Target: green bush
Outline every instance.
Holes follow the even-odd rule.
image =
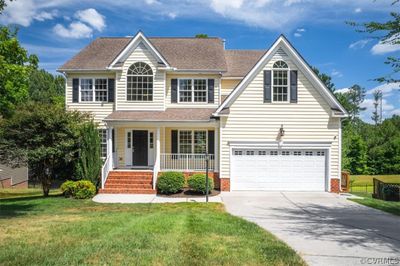
[[[66,197],[71,197],[75,194],[74,193],[76,186],[75,181],[67,181],[63,183],[60,188],[61,190],[65,196]]]
[[[96,193],[96,188],[92,182],[85,180],[81,180],[79,181],[67,181],[62,184],[60,188],[66,197],[73,197],[79,199],[84,199],[93,197]]]
[[[206,175],[204,174],[195,174],[191,176],[190,176],[188,180],[188,184],[191,190],[204,194],[206,194]],[[214,183],[213,179],[209,177],[209,187],[208,189],[210,194],[214,187]]]
[[[177,172],[166,172],[161,174],[158,178],[157,183],[157,188],[160,193],[165,194],[171,194],[176,193],[183,189],[184,183],[185,183],[185,179],[183,173]]]

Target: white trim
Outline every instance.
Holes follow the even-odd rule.
[[[342,123],[341,118],[339,122],[339,126],[338,147],[338,175],[340,186],[341,189],[341,180],[342,162]]]
[[[195,153],[194,149],[195,145],[195,136],[194,132],[197,131],[201,131],[206,133],[206,152],[208,152],[208,129],[180,129],[176,130],[178,131],[178,153],[182,153],[180,151],[180,132],[183,131],[191,131],[191,152],[188,153],[189,154],[203,154],[201,153]]]
[[[277,60],[274,64],[279,61],[280,61],[284,62],[287,66],[287,68],[272,68],[271,71],[271,103],[275,103],[273,104],[280,103],[290,103],[290,69],[287,63],[283,60]],[[286,71],[287,75],[287,86],[286,84],[287,92],[287,100],[285,101],[274,101],[274,85],[275,87],[274,80],[274,75],[275,71]],[[285,86],[283,85],[275,85],[282,88]]]
[[[235,77],[235,76],[230,77],[226,77],[222,76],[221,79],[222,80],[233,80],[242,79],[245,77],[243,76],[239,76]]]
[[[208,80],[207,78],[191,77],[187,77],[183,78],[177,78],[177,102],[178,104],[182,103],[183,104],[187,103],[192,104],[208,104]],[[195,102],[194,99],[194,80],[205,80],[206,82],[206,101],[199,102]],[[180,101],[180,80],[191,80],[191,101]],[[214,95],[215,93],[215,78],[214,80]]]
[[[133,63],[127,68],[125,76],[125,102],[130,103],[150,103],[154,102],[154,90],[155,72],[151,66],[147,63],[142,61],[137,61]],[[152,77],[152,99],[151,101],[147,100],[148,101],[140,100],[128,100],[128,92],[127,94],[128,86],[128,76],[132,77],[135,76],[148,77]],[[137,63],[143,63],[149,66],[152,72],[152,75],[128,75],[128,72],[133,65]]]
[[[140,30],[124,49],[113,61],[109,66],[108,69],[113,69],[113,66],[118,62],[137,44],[141,41],[150,48],[151,51],[168,67],[170,67],[168,63],[165,59],[157,50],[145,36]]]
[[[277,50],[283,46],[290,52],[290,56],[295,59],[295,63],[297,62],[311,83],[321,90],[321,94],[327,101],[335,106],[347,116],[348,114],[347,112],[313,71],[310,67],[293,47],[282,34],[267,51],[257,63],[245,77],[237,86],[225,101],[218,108],[215,113],[217,115],[225,108],[230,106],[247,86],[251,81],[259,72],[268,60],[270,60]]]

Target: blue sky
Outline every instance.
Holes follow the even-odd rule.
[[[388,20],[390,11],[399,11],[400,5],[391,6],[392,0],[375,1],[371,0],[247,0],[142,0],[138,1],[122,0],[73,1],[69,0],[17,0],[8,4],[4,13],[0,17],[0,24],[18,24],[20,41],[29,52],[39,55],[41,67],[53,73],[63,63],[94,39],[101,36],[132,36],[140,29],[148,36],[193,36],[198,33],[204,33],[226,39],[226,47],[233,49],[267,49],[282,32],[292,43],[310,64],[331,76],[338,89],[344,89],[354,84],[359,84],[367,90],[367,97],[363,105],[368,109],[361,114],[364,121],[369,121],[373,107],[372,92],[378,87],[384,91],[383,109],[385,118],[400,113],[400,99],[399,84],[382,84],[372,81],[373,78],[389,74],[392,70],[384,63],[386,56],[399,56],[400,45],[384,45],[367,35],[355,32],[354,28],[346,25],[345,21],[367,22],[372,20],[383,21]]]

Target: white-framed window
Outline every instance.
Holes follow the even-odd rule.
[[[273,71],[272,86],[272,101],[275,102],[288,102],[289,100],[289,69],[287,64],[283,61],[278,61],[274,63],[272,73]]]
[[[199,154],[203,154],[207,152],[208,135],[206,130],[179,130],[178,133],[178,140],[179,146],[178,144],[179,153],[186,153],[190,154],[192,153]]]
[[[300,151],[294,151],[293,154],[295,156],[301,156],[302,154],[302,152]]]
[[[179,79],[178,82],[178,95],[179,103],[183,102],[206,103],[208,102],[208,90],[207,79]]]
[[[143,62],[136,62],[130,66],[127,72],[127,101],[153,101],[153,72],[150,66]]]
[[[235,156],[242,156],[243,155],[243,151],[239,150],[235,150],[234,153]]]
[[[318,156],[325,156],[325,152],[323,151],[317,151],[316,154]]]
[[[281,154],[283,156],[289,156],[290,155],[290,151],[282,151]]]
[[[149,132],[149,148],[152,149],[154,148],[154,134],[153,132]]]
[[[277,156],[278,155],[278,151],[270,151],[270,155],[273,156]]]
[[[80,78],[80,102],[107,102],[108,100],[108,79],[106,78]]]
[[[246,156],[247,155],[253,156],[255,153],[255,152],[251,150],[247,150],[246,152]]]
[[[307,156],[313,156],[313,152],[311,151],[306,151],[305,154]]]
[[[267,152],[265,151],[258,151],[258,155],[263,156],[267,155]]]
[[[105,129],[99,129],[100,145],[100,151],[101,157],[106,158],[107,156],[107,130]]]

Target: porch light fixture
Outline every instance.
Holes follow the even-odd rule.
[[[282,124],[279,130],[279,136],[282,137],[285,135],[285,131],[283,127],[283,124]]]

